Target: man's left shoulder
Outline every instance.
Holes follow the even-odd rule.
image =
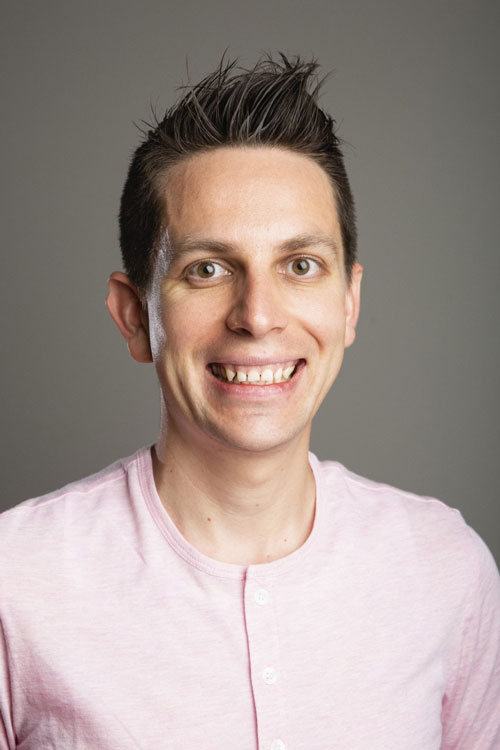
[[[422,562],[434,567],[438,563],[471,573],[471,567],[478,569],[495,566],[491,553],[483,540],[466,521],[460,510],[435,497],[422,495],[361,476],[335,461],[320,461],[318,465],[327,502],[333,505],[340,502],[348,516],[362,534],[376,539],[382,544],[389,545],[393,553],[404,550],[413,552]]]

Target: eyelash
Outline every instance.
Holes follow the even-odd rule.
[[[313,264],[317,267],[314,270],[315,272],[311,274],[292,274],[298,278],[308,278],[311,276],[315,276],[320,269],[320,263],[314,259],[308,256],[299,256],[289,260],[285,267],[287,267],[294,263],[302,261],[306,261],[309,265]]]
[[[204,280],[209,281],[214,278],[219,278],[222,276],[229,275],[230,271],[229,273],[219,262],[213,261],[209,259],[204,259],[206,260],[199,261],[188,268],[186,272],[186,278],[194,278],[198,281],[204,282]],[[196,269],[204,265],[208,266],[210,265],[221,269],[226,272],[223,274],[219,274],[216,276],[204,277],[196,275]]]
[[[209,259],[205,259],[195,263],[188,268],[185,274],[186,279],[194,279],[199,282],[209,281],[230,275],[232,273],[226,270],[221,263]],[[313,273],[299,274],[291,274],[299,279],[302,278],[309,278],[316,275],[321,269],[320,262],[309,256],[298,256],[287,261],[287,262],[284,266],[285,269],[292,264],[297,262],[304,261],[308,262],[311,265],[313,265]],[[210,265],[217,268],[222,269],[225,273],[220,273],[214,276],[203,277],[196,274],[196,269],[204,265]],[[284,273],[287,271],[280,271],[280,273]]]

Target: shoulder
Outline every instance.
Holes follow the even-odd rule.
[[[325,503],[333,518],[340,513],[354,537],[374,554],[378,551],[394,564],[399,563],[411,568],[431,584],[456,585],[464,592],[464,588],[471,591],[485,575],[492,581],[498,580],[498,571],[490,550],[474,529],[470,527],[459,510],[434,497],[420,495],[360,476],[336,461],[317,461],[316,465],[325,497]]]
[[[403,519],[426,522],[442,521],[448,525],[462,527],[465,523],[459,510],[446,504],[435,497],[421,495],[361,476],[351,471],[337,461],[321,461],[315,460],[327,501],[332,502],[341,498],[355,510],[371,519],[379,518],[385,521]]]
[[[96,525],[97,517],[102,520],[107,515],[113,515],[126,499],[129,469],[146,449],[144,448],[127,458],[118,460],[99,471],[82,479],[72,482],[57,490],[38,497],[27,499],[8,510],[0,513],[0,562],[5,571],[4,565],[28,558],[35,554],[39,557],[55,547],[61,549],[90,534]]]
[[[369,596],[374,603],[372,611],[385,611],[388,633],[394,623],[404,623],[404,638],[410,633],[409,649],[416,643],[422,653],[431,653],[441,660],[444,682],[442,707],[443,739],[450,748],[459,735],[467,747],[476,747],[481,735],[493,742],[499,723],[494,719],[500,698],[500,577],[496,563],[487,545],[458,510],[433,497],[419,495],[359,476],[338,462],[317,462],[316,468],[324,494],[329,533],[329,549],[333,552],[340,547],[344,563],[343,574],[350,581],[354,575],[356,596]]]

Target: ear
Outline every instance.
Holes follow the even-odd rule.
[[[360,307],[360,288],[363,271],[363,267],[359,263],[355,263],[352,268],[350,284],[346,292],[346,308],[345,306],[346,318],[345,347],[349,347],[354,342],[356,333],[356,327],[359,315]]]
[[[113,272],[109,278],[108,283],[109,292],[106,298],[106,305],[110,314],[126,341],[131,356],[138,362],[149,363],[153,361],[150,345],[149,334],[149,328],[147,312],[143,308],[138,290],[127,275],[121,272]]]

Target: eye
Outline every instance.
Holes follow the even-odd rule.
[[[319,264],[311,258],[301,257],[299,258],[295,258],[286,265],[286,272],[296,276],[302,277],[313,276],[320,270]]]
[[[190,267],[185,275],[191,280],[209,280],[219,278],[230,273],[221,265],[213,261],[208,261],[204,260],[197,263]]]

